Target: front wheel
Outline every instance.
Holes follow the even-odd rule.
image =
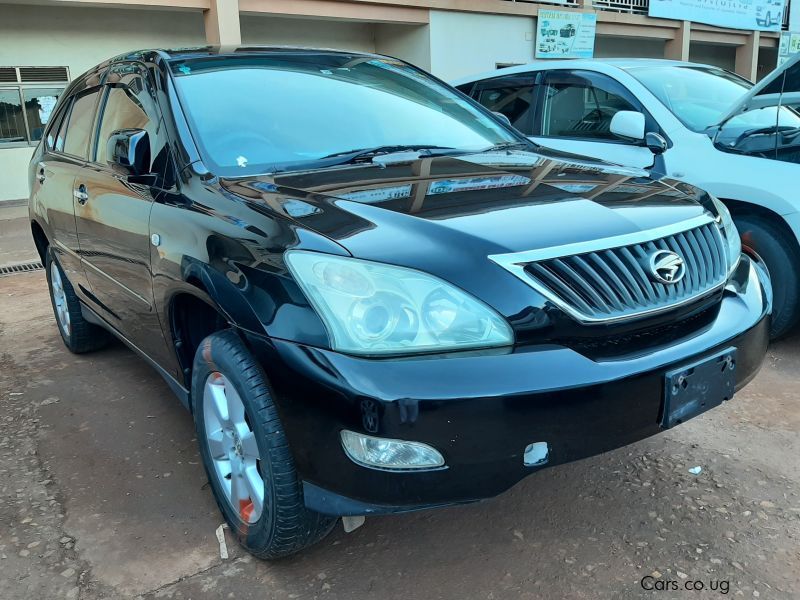
[[[734,221],[742,239],[743,246],[751,249],[761,257],[770,275],[773,292],[773,311],[770,336],[773,340],[784,336],[790,332],[800,319],[800,254],[797,249],[797,240],[786,233],[769,219],[759,215],[743,214],[734,216]]]
[[[319,541],[328,534],[336,523],[336,519],[308,510],[304,504],[301,483],[295,469],[286,438],[263,370],[233,331],[222,331],[210,335],[201,343],[195,356],[192,379],[192,396],[194,416],[201,456],[217,503],[230,528],[247,551],[260,558],[274,559],[296,553]]]

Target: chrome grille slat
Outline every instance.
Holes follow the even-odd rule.
[[[570,246],[523,253],[528,260],[513,260],[517,255],[501,255],[491,258],[540,291],[555,304],[581,322],[604,322],[629,318],[669,309],[705,296],[721,288],[727,277],[728,267],[724,240],[716,222],[706,215],[704,219],[694,219],[685,229],[673,228],[656,237],[635,239],[628,235],[615,238],[625,242],[615,244],[611,238],[607,248],[593,247],[581,252],[581,245]],[[674,283],[659,282],[651,273],[651,257],[658,251],[674,252],[684,260],[685,277]]]

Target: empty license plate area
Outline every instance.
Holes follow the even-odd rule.
[[[669,428],[686,421],[732,398],[735,390],[736,376],[736,347],[731,347],[715,355],[665,373],[664,400],[660,425],[664,428]]]

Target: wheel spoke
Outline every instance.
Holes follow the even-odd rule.
[[[264,501],[264,483],[258,470],[258,466],[254,464],[244,468],[244,480],[246,484],[248,494],[253,506],[252,516],[256,519],[259,517],[263,509]]]
[[[220,428],[215,432],[209,433],[207,436],[209,451],[212,458],[216,460],[228,459],[231,444],[229,439]]]
[[[248,430],[244,435],[240,435],[240,439],[244,457],[251,459],[260,459],[259,449],[256,440],[255,435],[252,431]]]
[[[209,382],[207,386],[210,396],[209,400],[214,413],[220,424],[221,425],[225,426],[230,424],[230,417],[228,407],[228,402],[226,396],[224,387],[221,383]]]
[[[240,506],[242,501],[246,501],[249,497],[249,494],[246,483],[243,476],[243,466],[240,459],[234,458],[231,461],[232,472],[231,473],[231,497],[233,505],[238,509]]]

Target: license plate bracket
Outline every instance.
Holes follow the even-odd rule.
[[[662,428],[669,428],[686,421],[715,407],[723,402],[732,398],[735,390],[737,348],[731,347],[714,355],[667,372],[664,381],[664,398],[660,423]]]

